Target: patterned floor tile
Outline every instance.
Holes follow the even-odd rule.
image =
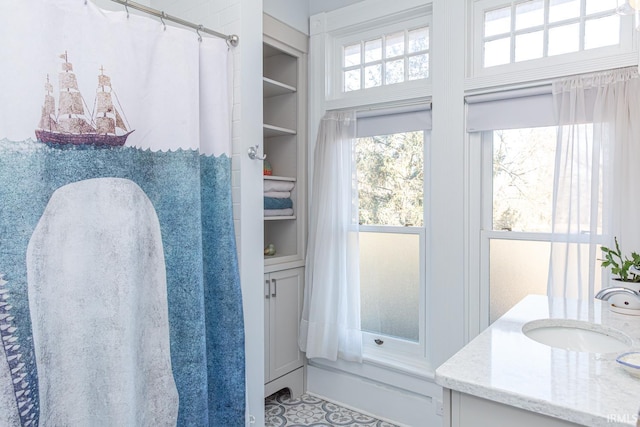
[[[288,390],[283,390],[265,399],[265,415],[267,427],[330,427],[334,426],[355,427],[397,427],[390,423],[382,421],[306,394],[296,399],[291,399]]]

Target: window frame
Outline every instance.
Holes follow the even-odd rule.
[[[513,1],[501,0],[469,0],[467,45],[469,46],[467,59],[468,67],[465,82],[465,90],[475,90],[475,89],[556,78],[572,74],[578,74],[628,66],[637,64],[638,56],[637,50],[638,36],[633,27],[633,20],[631,16],[621,16],[620,25],[620,44],[615,46],[608,46],[510,63],[483,68],[484,16],[485,12],[506,7],[513,7],[528,0]],[[584,44],[584,33],[580,32],[580,46]],[[578,19],[584,22],[584,15]]]
[[[426,269],[425,261],[426,243],[426,227],[412,227],[372,225],[359,225],[359,232],[394,234],[410,234],[419,236],[419,298],[420,302],[419,306],[418,323],[418,342],[413,342],[402,338],[379,334],[362,330],[363,353],[365,358],[373,358],[378,359],[388,357],[404,359],[415,358],[422,358],[426,357]],[[375,343],[375,339],[380,339],[384,342],[381,346]]]
[[[478,294],[479,305],[477,313],[479,317],[478,332],[487,328],[490,324],[491,311],[490,280],[490,246],[492,240],[513,241],[545,242],[551,244],[552,242],[589,243],[589,235],[584,234],[574,235],[552,234],[552,232],[538,232],[493,230],[493,135],[495,130],[469,131],[469,143],[477,147],[471,151],[472,158],[479,163],[470,178],[478,177],[475,189],[480,196],[479,203],[476,207],[479,211],[479,220],[476,224],[479,237],[478,248],[479,254],[477,258],[479,263],[476,267],[479,271]],[[606,237],[603,233],[595,236],[603,245]],[[525,126],[524,128],[534,128],[539,126]],[[602,280],[605,278],[603,270]]]
[[[431,24],[421,17],[392,24],[386,26],[352,34],[335,39],[334,52],[334,60],[336,65],[333,78],[335,83],[331,86],[335,89],[334,97],[349,97],[352,92],[369,91],[373,89],[389,87],[395,88],[402,85],[414,86],[430,81],[431,72],[427,72],[428,78],[409,80],[409,58],[423,54],[430,56]],[[429,45],[426,50],[411,53],[407,51],[408,37],[408,32],[426,27],[428,34]],[[391,59],[395,60],[404,59],[404,81],[397,83],[385,83],[385,64]],[[404,36],[405,50],[403,54],[392,57],[386,57],[385,50],[387,36],[402,32]],[[382,80],[381,85],[367,88],[365,85],[366,66],[380,64],[382,68],[381,75]],[[357,65],[347,66],[343,63],[345,46],[361,45],[361,62]],[[361,88],[345,91],[345,82],[344,75],[347,70],[360,70]],[[374,61],[366,62],[366,43],[381,39],[382,57]]]
[[[345,108],[378,103],[382,104],[397,101],[405,102],[410,99],[425,98],[431,95],[432,20],[430,7],[424,7],[398,16],[391,16],[372,26],[355,25],[344,30],[331,33],[328,37],[325,54],[326,58],[325,75],[325,105],[327,110]],[[429,47],[426,52],[429,56],[429,67],[427,79],[407,80],[401,83],[397,83],[344,92],[343,69],[343,47],[371,40],[402,31],[408,31],[427,26],[429,34]]]
[[[427,287],[427,228],[429,213],[429,188],[427,184],[428,174],[430,135],[430,129],[422,129],[423,139],[423,226],[360,225],[358,226],[358,232],[401,234],[408,234],[419,235],[419,290],[418,341],[414,342],[397,337],[379,334],[362,330],[363,358],[370,361],[402,361],[408,365],[418,365],[423,364],[427,358],[427,332],[428,328],[427,321],[428,294]],[[374,342],[377,338],[384,341],[384,345],[378,345]],[[393,133],[401,133],[394,129]]]

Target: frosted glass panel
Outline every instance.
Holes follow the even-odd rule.
[[[511,240],[490,240],[490,321],[493,322],[507,311],[528,294],[536,294],[547,295],[547,282],[550,248],[550,242],[515,241]]]
[[[505,313],[518,302],[527,295],[534,294],[546,295],[551,243],[538,241],[512,240],[490,239],[490,322],[494,321]],[[571,243],[565,245],[556,242],[554,250],[561,260],[566,258],[569,267],[566,278],[568,282],[586,281],[590,273],[590,257],[588,244]],[[601,269],[599,261],[593,264],[594,272],[594,292],[601,290]],[[579,295],[569,293],[566,297],[576,299]],[[596,253],[598,258],[601,252],[598,246]]]
[[[419,234],[400,234],[365,232],[359,232],[360,252],[361,298],[361,315],[362,329],[369,332],[396,337],[417,342],[419,337]]]

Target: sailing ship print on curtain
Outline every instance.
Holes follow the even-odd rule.
[[[56,100],[53,94],[53,87],[49,81],[48,74],[45,88],[46,92],[39,123],[35,133],[38,141],[54,146],[65,145],[105,147],[124,145],[128,136],[133,130],[129,131],[124,122],[122,108],[116,108],[110,77],[104,74],[104,67],[101,67],[98,77],[98,87],[96,92],[95,107],[92,115],[88,115],[84,108],[86,102],[77,85],[77,79],[73,71],[73,64],[69,62],[67,51],[59,57],[63,59],[62,70],[59,74],[59,105],[56,111]],[[122,131],[116,135],[116,130]]]
[[[188,30],[167,26],[149,18],[102,10],[82,0],[3,0],[0,4],[0,40],[12,40],[0,45],[0,206],[0,426],[245,426],[244,328],[231,198],[231,148],[228,71],[229,51],[224,39],[203,38]]]

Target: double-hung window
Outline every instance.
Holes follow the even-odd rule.
[[[358,137],[356,145],[356,166],[358,179],[360,260],[361,318],[365,356],[425,357],[425,260],[426,240],[425,223],[425,169],[431,113],[423,106],[406,111],[393,110],[359,115],[358,120]]]
[[[480,260],[480,285],[481,300],[486,301],[481,308],[481,321],[484,326],[498,318],[529,293],[547,295],[552,240],[566,242],[582,251],[584,257],[579,268],[581,272],[567,273],[589,275],[588,238],[602,234],[601,223],[591,230],[592,223],[579,224],[580,229],[564,235],[552,233],[554,182],[563,165],[558,154],[558,127],[553,112],[553,102],[549,87],[541,90],[522,90],[488,96],[468,97],[467,129],[470,134],[470,148],[474,161],[480,164],[471,180],[474,192],[481,195],[477,208],[480,214],[479,232]],[[593,140],[593,126],[588,123],[580,124],[581,140],[586,155],[580,175],[586,182],[590,181],[592,171],[590,154],[594,151],[589,146]],[[600,275],[596,274],[596,288],[600,288]]]

